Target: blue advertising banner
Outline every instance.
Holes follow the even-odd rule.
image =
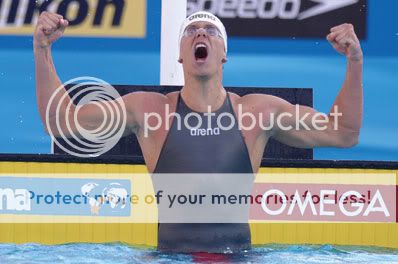
[[[131,215],[131,204],[129,199],[131,192],[131,180],[122,179],[114,179],[108,180],[104,179],[82,178],[44,178],[22,177],[0,177],[0,214],[42,215],[79,216],[105,216],[126,217]]]

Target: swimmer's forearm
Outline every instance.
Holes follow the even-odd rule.
[[[41,47],[34,45],[35,66],[36,72],[35,71],[36,79],[36,89],[37,99],[40,115],[43,122],[45,123],[46,117],[46,109],[49,101],[51,97],[58,87],[60,87],[62,84],[56,72],[51,53],[51,47]],[[57,93],[59,94],[54,101],[57,102],[62,95],[62,93]],[[67,100],[63,100],[63,102],[69,100],[69,96],[66,97]],[[59,113],[65,113],[65,111],[59,111]],[[67,106],[61,106],[62,109]],[[57,103],[54,104],[57,105]]]
[[[345,79],[342,87],[336,99],[332,109],[336,106],[338,107],[338,111],[342,114],[338,121],[338,128],[341,135],[347,140],[354,140],[353,145],[357,143],[360,130],[362,124],[363,110],[363,59],[362,56],[357,58],[347,58],[347,67]]]

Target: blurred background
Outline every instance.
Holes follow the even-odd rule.
[[[390,0],[251,0],[220,0],[214,1],[188,0],[188,13],[203,9],[214,12],[223,20],[229,34],[228,61],[224,69],[224,86],[246,87],[313,88],[314,106],[319,111],[328,112],[344,80],[346,59],[334,51],[325,38],[330,27],[345,22],[353,23],[360,38],[364,54],[364,118],[359,145],[350,149],[321,148],[314,151],[314,159],[385,160],[398,160],[398,50],[398,21],[396,17],[398,1]],[[160,85],[160,53],[161,1],[155,0],[98,0],[58,1],[2,0],[0,4],[0,118],[1,122],[0,139],[0,153],[51,153],[50,138],[44,131],[38,112],[36,102],[32,35],[37,14],[44,10],[57,11],[64,14],[72,23],[67,35],[53,45],[54,62],[62,82],[80,76],[91,76],[100,78],[112,84]]]

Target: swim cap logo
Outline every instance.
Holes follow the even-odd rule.
[[[213,16],[209,14],[197,14],[193,15],[189,17],[189,21],[191,21],[195,19],[202,19],[206,18],[210,19],[214,21],[216,21],[216,18]]]

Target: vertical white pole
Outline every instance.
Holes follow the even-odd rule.
[[[162,0],[162,9],[161,32],[160,76],[160,85],[183,85],[184,80],[183,77],[182,65],[177,61],[179,56],[179,45],[178,40],[180,27],[186,16],[187,0]]]

